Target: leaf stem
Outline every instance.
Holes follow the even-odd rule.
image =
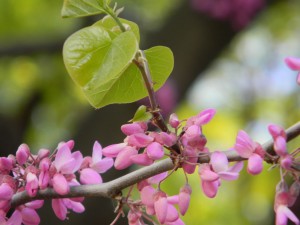
[[[150,103],[151,111],[150,111],[153,116],[153,121],[161,130],[165,132],[169,132],[169,130],[166,124],[165,123],[163,118],[160,112],[159,106],[158,104],[155,96],[155,92],[153,87],[153,83],[150,72],[148,63],[145,55],[143,51],[139,50],[136,55],[134,62],[137,66],[141,72],[148,94],[148,96]]]

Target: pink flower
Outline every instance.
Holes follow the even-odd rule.
[[[171,127],[176,128],[178,128],[178,127],[180,123],[180,122],[176,114],[174,113],[172,113],[169,118],[169,125],[170,123]]]
[[[11,200],[12,197],[14,193],[13,189],[6,183],[2,183],[0,186],[0,201],[5,200],[3,201]]]
[[[32,172],[29,172],[26,177],[26,184],[25,189],[30,197],[34,197],[37,193],[39,185],[39,182],[37,177],[36,174],[30,173]]]
[[[297,225],[299,225],[300,224],[299,220],[292,211],[288,208],[289,198],[290,198],[289,193],[283,190],[278,190],[280,191],[276,193],[275,200],[275,204],[274,209],[276,213],[276,225],[286,225],[289,219],[292,221]]]
[[[167,197],[165,193],[161,191],[157,191],[154,195],[153,197],[154,199],[154,206],[155,212],[159,222],[162,224],[166,221],[167,216],[168,212],[168,204]]]
[[[56,169],[56,175],[55,173],[52,179],[52,184],[55,191],[60,194],[63,195],[67,194],[69,191],[69,187],[67,177],[63,176],[66,175],[73,175],[74,177],[74,174],[80,167],[83,160],[82,154],[78,151],[76,151],[72,153],[71,152],[70,145],[71,147],[74,145],[73,142],[69,142],[61,144],[60,144],[57,152],[56,155],[55,159],[52,164]]]
[[[216,110],[214,109],[207,109],[202,111],[197,115],[192,117],[187,120],[186,127],[191,127],[189,126],[195,125],[199,126],[199,127],[208,123],[212,119],[216,112]]]
[[[236,139],[236,143],[234,147],[234,148],[240,156],[244,158],[248,158],[248,165],[247,170],[250,174],[254,175],[258,174],[262,171],[263,167],[263,163],[264,151],[261,146],[261,145],[253,141],[245,131],[241,130],[238,134]]]
[[[191,187],[187,184],[182,188],[180,189],[179,198],[179,202],[178,204],[181,215],[185,215],[186,212],[189,206],[190,200],[190,198],[192,191]]]
[[[29,156],[30,152],[28,145],[24,144],[21,144],[18,149],[16,153],[16,157],[18,164],[23,165],[27,160]]]
[[[31,208],[26,207],[22,209],[21,208],[22,222],[23,223],[27,225],[36,225],[40,224],[40,218],[36,211],[35,210]]]
[[[66,199],[53,199],[52,202],[52,207],[55,214],[60,220],[65,220],[68,212],[68,209],[70,209],[75,212],[77,213],[81,213],[84,212],[85,208],[84,207],[81,203],[68,198],[64,198]]]
[[[112,167],[114,162],[113,163],[113,159],[108,157],[104,158],[102,158],[102,148],[100,144],[96,141],[94,144],[92,156],[92,161],[91,165],[90,165],[92,169],[93,169],[99,173],[104,173]]]
[[[129,145],[138,148],[145,147],[155,140],[151,137],[143,133],[136,133],[127,137],[124,142],[125,142]]]
[[[164,155],[164,150],[162,145],[156,142],[153,142],[146,147],[146,152],[150,159],[155,160],[161,159]]]
[[[219,151],[212,153],[211,157],[210,164],[203,164],[199,166],[199,170],[198,172],[200,176],[201,180],[201,184],[204,194],[208,197],[212,198],[216,196],[218,189],[218,188],[221,184],[220,179],[221,178],[225,180],[234,180],[238,178],[239,174],[239,173],[243,167],[243,162],[239,162],[234,165],[235,166],[229,167],[229,163],[227,158],[225,154],[222,152],[217,152]]]
[[[147,128],[144,123],[132,123],[130,124],[125,124],[121,126],[121,129],[124,134],[128,136],[129,136],[136,133],[144,133]]]
[[[138,152],[135,147],[128,146],[122,150],[117,156],[115,160],[114,165],[117,170],[122,170],[128,167],[133,164],[132,159],[131,161],[130,157],[138,154]]]
[[[300,58],[292,57],[286,57],[285,60],[285,62],[290,69],[296,71],[298,71],[297,80],[298,85],[300,85]]]
[[[110,145],[102,149],[102,152],[104,156],[109,157],[117,157],[117,155],[127,147],[127,144],[125,143],[118,143],[120,144],[116,144]]]

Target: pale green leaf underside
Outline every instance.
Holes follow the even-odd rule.
[[[103,1],[101,0],[64,0],[64,2],[61,14],[63,18],[81,17],[86,16],[99,14],[104,12],[105,11],[103,7]]]

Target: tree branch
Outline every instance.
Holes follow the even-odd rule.
[[[120,194],[122,190],[139,182],[143,180],[163,172],[168,171],[174,168],[173,161],[169,158],[160,161],[149,166],[142,168],[111,181],[106,183],[93,185],[82,185],[74,187],[71,187],[70,192],[66,195],[62,196],[58,194],[52,189],[48,188],[48,189],[38,191],[37,195],[33,198],[29,197],[26,191],[21,192],[14,195],[11,202],[11,206],[14,207],[36,199],[43,199],[64,198],[77,197],[81,196],[88,197],[99,197],[114,198]],[[286,130],[287,136],[287,141],[290,141],[300,135],[300,121]],[[241,161],[246,159],[239,156],[234,150],[224,151],[229,161]],[[273,141],[271,140],[263,144],[263,148],[270,154],[274,153],[273,146]],[[211,160],[209,155],[199,157],[198,163],[207,163]],[[294,168],[300,171],[300,168]]]

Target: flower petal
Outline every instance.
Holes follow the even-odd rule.
[[[102,183],[102,179],[100,175],[94,170],[90,168],[87,168],[83,169],[80,173],[80,182],[83,184],[100,184]]]
[[[217,173],[228,170],[228,163],[229,163],[226,155],[222,152],[215,151],[217,152],[213,152],[211,156],[210,163],[212,166],[213,170]]]
[[[253,154],[249,157],[247,170],[250,174],[255,175],[259,174],[262,171],[263,167],[263,160],[260,155],[253,153],[255,154]]]

